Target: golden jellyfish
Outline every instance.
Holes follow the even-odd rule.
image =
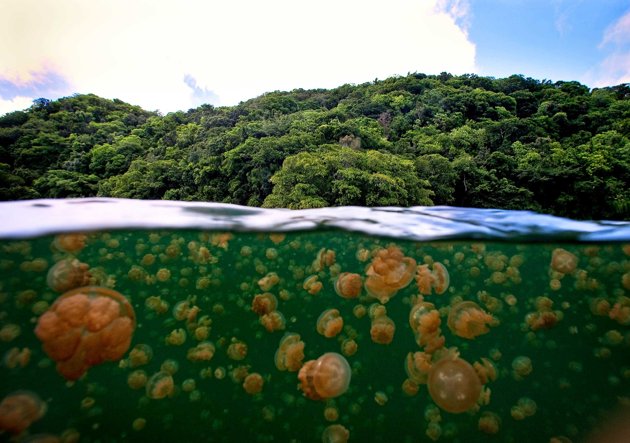
[[[531,373],[533,370],[532,362],[530,358],[525,356],[517,356],[512,362],[512,370],[513,375],[516,380],[520,380]]]
[[[163,371],[159,371],[149,378],[146,384],[146,395],[151,399],[161,399],[173,394],[175,385],[172,376],[167,372]]]
[[[305,396],[311,399],[316,400],[326,399],[338,397],[347,391],[351,378],[351,370],[346,358],[337,353],[330,352],[324,354],[317,359],[308,361],[303,365],[298,374],[298,378],[301,383],[299,387],[303,391]]]
[[[20,434],[24,431],[29,428],[32,423],[42,418],[46,411],[46,404],[41,400],[37,394],[29,391],[16,391],[4,397],[0,404],[0,430],[16,435]]]
[[[473,366],[482,384],[492,381],[496,380],[497,376],[497,371],[495,366],[488,358],[482,357],[480,362],[474,362]]]
[[[552,253],[552,257],[550,265],[551,269],[562,274],[569,274],[575,271],[578,263],[578,257],[566,250],[561,248],[555,248]]]
[[[331,338],[334,337],[340,333],[343,327],[343,319],[337,309],[329,309],[321,313],[317,321],[317,332],[327,338]]]
[[[78,253],[85,247],[87,238],[86,234],[78,233],[71,233],[67,234],[60,234],[56,235],[53,241],[53,245],[57,250],[70,253]]]
[[[304,342],[300,340],[300,335],[293,333],[286,333],[280,341],[279,347],[275,354],[274,361],[278,370],[294,372],[299,370],[302,366],[304,357]]]
[[[240,340],[232,339],[232,341],[228,347],[227,354],[230,359],[238,361],[243,360],[247,356],[248,348],[246,343]]]
[[[480,335],[486,334],[489,330],[488,325],[495,325],[497,321],[493,316],[487,313],[475,303],[471,301],[464,301],[458,303],[450,308],[447,324],[452,333],[462,338],[473,339]]]
[[[324,285],[318,280],[318,275],[311,275],[304,280],[303,287],[309,294],[314,295],[320,292]]]
[[[611,308],[608,314],[609,318],[616,321],[620,324],[625,326],[630,324],[630,298],[623,296],[619,296],[614,304]]]
[[[365,289],[370,296],[376,298],[379,302],[384,304],[400,290],[408,285],[414,277],[414,272],[416,268],[416,261],[412,258],[406,257],[398,247],[392,245],[385,249],[379,249],[376,253],[372,261],[366,270],[367,277],[364,284]]]
[[[478,429],[482,432],[492,435],[497,434],[500,428],[501,423],[501,419],[495,412],[484,411],[478,421]]]
[[[89,265],[81,262],[76,259],[63,259],[54,264],[49,270],[47,276],[47,285],[53,290],[57,292],[65,292],[72,289],[90,284],[91,275],[89,271]]]
[[[131,367],[135,367],[144,365],[150,362],[153,356],[153,350],[149,345],[145,344],[136,344],[132,349],[129,354],[128,360]]]
[[[363,284],[362,279],[360,275],[355,273],[343,272],[338,277],[335,281],[334,286],[335,291],[339,296],[343,298],[350,299],[356,298],[360,295]]]
[[[277,299],[273,294],[267,292],[262,294],[257,294],[252,301],[252,311],[261,316],[267,314],[276,310],[278,304]]]
[[[271,313],[265,314],[260,317],[260,322],[263,327],[269,332],[273,332],[279,330],[284,330],[286,325],[286,321],[283,314],[278,311],[272,311]]]
[[[322,434],[322,443],[347,443],[349,439],[350,433],[347,428],[342,425],[337,424],[333,424],[325,428]]]
[[[264,382],[263,377],[257,373],[253,373],[246,376],[244,380],[242,385],[247,394],[253,395],[261,392],[263,388]]]
[[[57,298],[48,310],[39,317],[35,331],[36,336],[42,341],[44,350],[49,357],[57,362],[57,371],[68,380],[77,380],[92,366],[108,361],[118,360],[128,351],[135,326],[135,315],[131,305],[124,296],[113,290],[100,287],[82,287],[70,291]]]
[[[354,355],[357,351],[358,350],[358,346],[357,342],[353,339],[351,339],[347,338],[342,341],[341,346],[341,350],[343,355],[347,357]]]
[[[208,341],[203,341],[196,346],[187,350],[187,359],[192,362],[203,361],[208,361],[212,359],[214,355],[216,350],[215,346],[212,342]]]
[[[127,378],[127,382],[128,386],[132,389],[140,389],[146,386],[148,380],[148,376],[144,370],[135,370],[130,373]]]
[[[380,315],[372,319],[370,331],[370,335],[373,342],[379,344],[390,344],[393,340],[395,332],[396,327],[394,322],[391,318],[386,315]]]
[[[335,263],[336,257],[335,251],[331,250],[332,249],[321,248],[318,252],[316,257],[311,266],[314,272],[318,272],[322,271],[326,267],[330,267]]]
[[[261,290],[266,292],[268,291],[277,284],[279,283],[280,279],[276,272],[270,272],[258,281],[258,286],[259,286]]]
[[[413,306],[409,315],[409,323],[419,346],[423,347],[426,352],[431,353],[438,349],[442,348],[445,342],[445,338],[441,333],[441,321],[439,312],[432,303],[424,302],[421,301]]]
[[[429,270],[429,265],[427,264],[419,265],[416,270],[416,276],[415,274],[416,281],[420,294],[425,295],[431,295],[434,290],[437,295],[443,294],[448,288],[450,284],[450,277],[447,268],[441,263],[435,262],[431,265],[433,270]]]
[[[432,366],[432,355],[424,352],[417,352],[413,353],[409,352],[405,361],[405,371],[410,380],[418,384],[427,384],[428,376]]]
[[[466,361],[460,358],[456,351],[450,351],[432,366],[428,376],[428,387],[429,393],[434,402],[442,409],[448,412],[457,413],[468,411],[476,405],[482,390],[482,385],[473,367]]]

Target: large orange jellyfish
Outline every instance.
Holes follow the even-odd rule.
[[[39,317],[35,332],[36,336],[42,341],[44,350],[50,358],[57,361],[57,371],[67,379],[72,380],[78,379],[92,366],[108,361],[119,360],[128,351],[135,326],[135,315],[131,305],[123,295],[111,289],[99,287],[82,287],[70,291],[57,298],[50,308]]]
[[[398,247],[392,245],[385,249],[378,250],[372,261],[366,270],[367,279],[365,281],[365,289],[369,295],[379,300],[380,303],[386,303],[401,289],[407,286],[413,278],[416,265],[415,259],[409,257],[405,257],[402,252]]]
[[[355,273],[343,272],[338,277],[334,284],[335,291],[339,296],[343,298],[350,299],[356,298],[360,295],[363,284],[362,279],[360,275]]]
[[[89,284],[91,276],[89,270],[89,265],[81,262],[76,259],[65,259],[57,262],[49,269],[47,276],[47,285],[53,290],[59,292],[64,292],[75,288],[84,286]]]
[[[455,413],[460,413],[469,410],[475,406],[480,396],[482,389],[482,385],[474,368],[467,362],[459,357],[457,351],[448,351],[446,355],[432,365],[428,378],[428,389],[431,397],[440,408],[448,412]]]
[[[28,391],[16,391],[6,396],[0,403],[0,431],[7,431],[16,435],[20,434],[28,428],[34,422],[40,419],[46,413],[46,404],[35,393]]]
[[[308,361],[303,365],[298,374],[298,378],[300,382],[300,388],[308,398],[315,400],[327,399],[337,397],[345,393],[349,385],[351,377],[351,370],[346,358],[337,353],[330,352],[324,354],[316,360],[312,360]]]
[[[480,335],[486,334],[489,330],[488,325],[495,325],[497,321],[493,316],[487,313],[475,303],[471,301],[464,301],[458,303],[450,308],[447,324],[452,333],[462,338],[473,339]]]

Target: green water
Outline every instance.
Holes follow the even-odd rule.
[[[457,347],[462,358],[471,363],[486,357],[494,363],[499,377],[485,385],[491,392],[489,402],[462,414],[439,413],[440,441],[546,441],[561,435],[578,442],[601,424],[608,413],[630,399],[630,324],[591,312],[594,299],[623,306],[630,291],[623,286],[623,275],[630,272],[630,250],[621,243],[586,244],[443,242],[429,243],[405,242],[337,231],[290,233],[276,245],[265,233],[236,233],[222,244],[210,233],[191,231],[118,231],[88,235],[86,247],[74,255],[90,267],[94,284],[112,287],[127,298],[135,310],[136,324],[130,349],[139,344],[149,345],[154,353],[148,364],[131,369],[126,359],[94,366],[77,382],[67,382],[58,372],[33,332],[39,316],[60,294],[47,287],[47,269],[68,255],[52,248],[53,237],[0,242],[0,356],[5,355],[0,372],[0,397],[20,389],[35,392],[47,405],[47,413],[23,434],[75,435],[85,442],[138,441],[320,441],[324,428],[335,422],[348,428],[351,441],[428,441],[426,409],[434,406],[425,384],[414,397],[402,391],[407,353],[421,351],[407,320],[412,303],[419,291],[414,280],[386,303],[387,315],[397,324],[393,342],[387,346],[371,341],[369,314],[359,318],[354,314],[357,305],[368,307],[377,301],[363,291],[358,299],[348,300],[335,294],[333,282],[337,272],[365,273],[375,251],[393,244],[419,264],[435,261],[443,263],[451,275],[447,293],[424,297],[441,311],[441,329],[448,347]],[[315,359],[326,352],[341,352],[341,341],[354,337],[359,350],[347,359],[353,371],[349,391],[334,400],[317,401],[306,398],[298,388],[297,373],[277,370],[273,357],[285,332],[297,332],[305,343],[305,361]],[[500,321],[488,333],[471,340],[456,336],[447,326],[448,307],[458,299],[474,301]],[[257,282],[269,272],[276,272],[281,281],[268,291],[278,297],[278,309],[286,320],[285,330],[268,332],[251,309],[252,297],[263,292]],[[126,380],[133,370],[144,370],[149,377],[168,359],[178,362],[173,394],[162,399],[148,399],[145,389],[132,389]],[[208,338],[217,348],[211,361],[188,361],[187,352],[199,343],[193,332],[203,315],[211,320]],[[561,288],[551,289],[550,260],[555,248],[563,248],[579,258],[576,270],[560,279]],[[532,330],[525,321],[528,313],[536,312],[536,298],[551,298],[558,322],[548,328]],[[318,316],[329,307],[339,309],[345,328],[337,337],[326,338],[315,331]],[[250,396],[232,371],[242,366],[264,377],[262,393]],[[172,307],[186,299],[200,310],[193,322],[175,319]],[[500,416],[499,432],[492,436],[478,429],[479,418],[488,411]],[[536,402],[536,413],[519,421],[510,411],[523,396]],[[512,361],[518,356],[530,357],[534,371],[517,381],[512,373]],[[335,252],[335,263],[316,272],[312,265],[322,247]],[[229,358],[226,351],[233,338],[247,344],[247,356],[239,362]],[[9,363],[7,355],[14,348],[31,350],[30,360],[23,366]],[[313,296],[303,288],[304,278],[316,274],[324,287]],[[166,337],[177,328],[188,330],[182,345],[166,345]],[[163,314],[150,307],[150,296],[169,305]],[[338,419],[329,422],[323,413],[327,407],[338,409]],[[202,260],[195,252],[202,245],[211,254]],[[375,399],[376,392],[386,393],[387,401],[380,405]]]

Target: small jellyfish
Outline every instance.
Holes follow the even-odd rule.
[[[405,257],[402,252],[398,247],[392,245],[385,249],[381,249],[377,251],[372,261],[366,270],[367,277],[364,284],[366,291],[370,296],[375,298],[381,303],[385,304],[401,289],[407,286],[413,278],[416,267],[416,263],[414,259],[409,257]]]
[[[146,386],[148,380],[148,376],[144,370],[135,370],[130,373],[127,378],[127,382],[128,386],[132,389],[140,389]]]
[[[144,365],[150,362],[153,356],[153,350],[149,345],[145,344],[136,344],[132,349],[129,354],[128,360],[131,367],[135,367]]]
[[[530,358],[525,356],[517,356],[512,362],[512,370],[513,375],[516,380],[520,380],[530,374],[533,370],[532,362]]]
[[[386,315],[381,315],[372,319],[370,331],[370,335],[373,342],[379,344],[390,344],[393,340],[395,332],[396,327],[394,322],[391,318]]]
[[[286,325],[286,321],[283,314],[278,311],[273,311],[268,314],[265,314],[260,317],[260,322],[263,326],[268,332],[273,332],[279,330],[284,330]]]
[[[497,434],[499,431],[501,423],[500,417],[495,413],[488,411],[484,411],[478,421],[478,429],[482,432],[492,435]]]
[[[244,342],[239,340],[233,339],[233,340],[228,347],[227,352],[228,357],[233,360],[239,361],[244,359],[247,355],[248,349],[247,344]]]
[[[347,443],[349,439],[350,433],[347,428],[342,425],[337,424],[333,424],[325,428],[322,434],[322,443]]]
[[[566,250],[561,248],[555,248],[552,253],[552,257],[550,265],[551,269],[562,274],[569,274],[575,271],[578,263],[578,257]]]
[[[447,268],[442,263],[434,262],[431,266],[433,270],[429,271],[429,265],[425,264],[417,266],[415,278],[420,294],[425,295],[431,295],[434,290],[437,295],[443,294],[448,288],[450,284],[450,277]]]
[[[443,347],[446,338],[441,334],[441,321],[439,312],[432,303],[423,302],[419,302],[412,307],[409,316],[409,323],[415,336],[417,342],[419,346],[423,347],[426,352],[431,353]]]
[[[328,309],[320,314],[316,326],[317,332],[327,338],[331,338],[337,336],[341,331],[343,327],[344,322],[342,317],[337,309]]]
[[[323,285],[318,279],[318,275],[311,275],[304,280],[303,287],[310,295],[315,295],[321,291]]]
[[[496,325],[496,319],[491,315],[487,313],[475,303],[471,301],[464,301],[458,303],[450,308],[447,324],[452,333],[462,338],[473,339],[480,335],[486,334],[489,330],[488,325]]]
[[[151,399],[161,399],[166,397],[170,395],[174,392],[174,382],[172,376],[168,372],[160,371],[151,376],[147,382],[146,387],[146,395]]]
[[[208,341],[203,341],[196,346],[187,350],[187,359],[192,362],[203,361],[208,361],[212,359],[214,355],[216,350],[215,346],[212,342]]]
[[[89,265],[81,262],[77,259],[72,259],[63,259],[54,264],[49,270],[47,276],[47,285],[53,290],[57,292],[65,292],[69,290],[90,284],[91,275],[89,271]]]
[[[302,367],[304,356],[304,342],[300,340],[300,335],[293,333],[286,333],[280,341],[279,347],[275,354],[275,364],[278,370],[285,371],[296,372]]]
[[[253,395],[261,392],[263,388],[264,382],[263,377],[257,373],[253,373],[246,376],[244,380],[242,385],[247,394]]]
[[[270,272],[258,281],[258,285],[262,291],[267,292],[273,287],[277,284],[279,283],[280,279],[276,272]]]
[[[340,354],[330,352],[324,354],[316,360],[310,360],[303,365],[298,374],[298,378],[300,382],[300,388],[308,398],[315,400],[325,399],[337,397],[345,393],[348,388],[351,377],[351,369],[346,359]]]
[[[344,356],[348,357],[354,355],[357,351],[358,350],[358,346],[357,342],[353,339],[347,338],[348,339],[344,339],[341,343],[341,351]]]
[[[439,407],[448,412],[455,413],[459,413],[464,412],[474,407],[481,394],[482,386],[475,370],[469,363],[459,357],[457,351],[450,351],[432,366],[428,378],[428,385],[429,393],[431,397]]]
[[[0,431],[9,431],[7,432],[17,435],[29,428],[32,423],[42,418],[46,411],[46,404],[41,400],[37,394],[29,391],[16,391],[4,397],[0,403]]]
[[[59,234],[55,236],[53,243],[54,248],[60,251],[71,253],[78,253],[85,247],[87,238],[86,234],[78,233],[71,233],[67,234]]]
[[[272,294],[267,292],[262,294],[257,294],[252,301],[252,311],[260,316],[271,313],[276,310],[278,302],[276,297]]]
[[[68,380],[75,380],[81,377],[90,367],[106,361],[117,361],[128,351],[135,326],[135,315],[131,305],[124,296],[110,289],[98,287],[82,287],[70,291],[57,298],[48,310],[39,317],[35,332],[36,336],[42,341],[44,350],[50,358],[56,361],[58,372]]]
[[[360,275],[355,273],[344,272],[339,275],[334,284],[335,291],[339,296],[343,298],[350,299],[356,298],[360,295],[363,284],[362,279]]]

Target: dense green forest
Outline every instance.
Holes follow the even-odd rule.
[[[298,90],[268,93],[232,107],[205,106],[163,116],[117,100],[106,100],[93,95],[78,95],[53,101],[38,98],[29,109],[0,116],[0,200],[100,196],[225,202],[252,206],[302,208],[345,205],[385,206],[442,205],[520,209],[528,209],[582,219],[629,219],[630,211],[630,84],[592,90],[577,82],[541,81],[516,75],[502,79],[444,73],[437,76],[414,74],[328,90]]]

